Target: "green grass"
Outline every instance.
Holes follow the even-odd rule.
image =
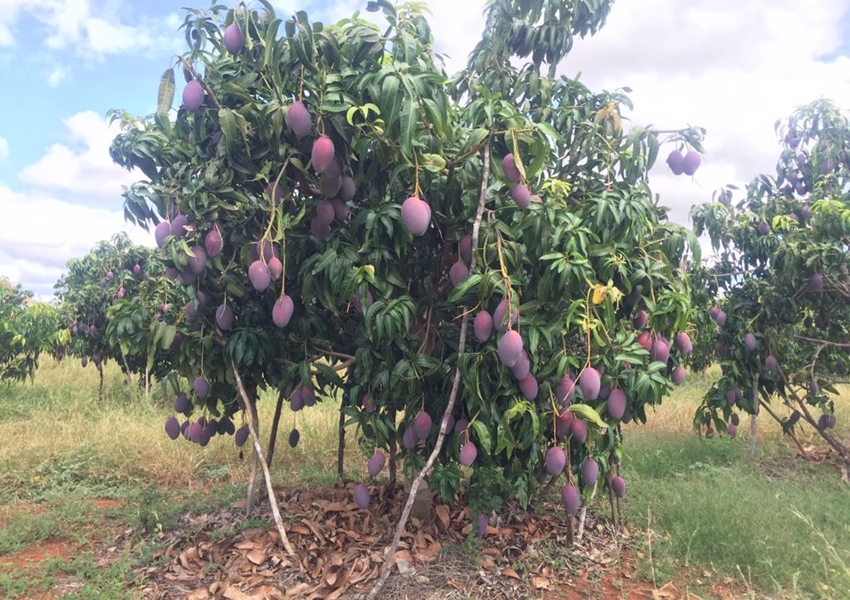
[[[756,463],[749,461],[749,420],[743,420],[738,439],[699,440],[691,430],[694,410],[718,373],[692,374],[673,398],[651,411],[648,425],[625,427],[627,456],[622,469],[629,486],[623,507],[633,533],[652,531],[652,562],[644,551],[640,573],[660,582],[707,571],[780,598],[850,598],[850,501],[834,467],[793,461],[793,448],[769,420],[761,419]],[[164,436],[163,421],[172,414],[171,399],[156,388],[148,398],[136,386],[127,386],[113,364],[107,368],[104,400],[97,401],[97,372],[66,361],[44,363],[34,384],[0,387],[0,557],[56,537],[82,543],[104,533],[91,524],[130,526],[143,539],[174,527],[181,515],[230,504],[243,495],[249,472],[247,446],[243,459],[230,438],[214,438],[206,448]],[[331,485],[335,480],[337,408],[331,402],[295,414],[284,407],[272,474],[278,483],[295,486]],[[77,581],[73,598],[125,598],[132,564],[144,564],[149,549],[143,544],[134,556],[120,551],[113,569],[91,569],[93,558],[82,553],[63,566],[52,560],[41,566],[37,575],[0,568],[0,596],[17,598],[69,576]],[[353,478],[363,477],[365,463],[349,434],[346,473]],[[263,437],[267,436],[275,398],[265,393],[259,402]],[[120,506],[92,512],[93,498],[121,499]],[[292,450],[285,441],[293,425],[301,430],[300,445]],[[840,416],[850,414],[850,393],[838,399]],[[839,420],[838,436],[848,439],[848,424]],[[607,510],[607,502],[597,501],[599,510]],[[810,433],[803,436],[803,442],[816,439]],[[234,524],[234,532],[250,523]]]
[[[656,532],[654,553],[663,578],[677,573],[669,567],[702,566],[739,580],[742,573],[760,589],[773,593],[818,598],[850,598],[850,575],[846,569],[850,562],[850,503],[846,486],[842,484],[834,467],[805,465],[790,472],[788,478],[771,477],[748,459],[748,448],[737,440],[719,439],[706,441],[669,434],[634,435],[628,446],[630,454],[624,464],[629,486],[626,514],[633,527],[648,528]],[[834,556],[830,548],[838,549]]]

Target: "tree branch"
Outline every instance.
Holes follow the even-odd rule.
[[[389,576],[393,557],[396,552],[418,490],[422,482],[430,472],[441,450],[446,437],[448,420],[453,411],[458,394],[461,380],[460,360],[465,351],[469,319],[469,309],[463,305],[462,310],[463,317],[461,322],[460,339],[457,354],[458,363],[448,403],[441,419],[438,437],[434,448],[426,463],[412,483],[405,505],[396,528],[395,534],[386,558],[383,564],[380,577],[368,595],[366,600],[374,600],[380,592]],[[473,251],[470,266],[470,272],[474,271],[476,264],[476,251],[478,247],[479,232],[485,203],[490,173],[490,139],[488,138],[483,150],[483,171],[479,202],[473,227],[472,242]]]
[[[314,348],[319,352],[328,356],[342,359],[346,361],[355,361],[355,357],[351,355],[330,350],[318,347]]]
[[[785,385],[790,392],[801,409],[806,420],[837,453],[845,460],[850,459],[850,452],[833,436],[824,430],[820,429],[803,401],[790,384],[781,368],[778,368],[778,373],[782,379]]]
[[[812,338],[798,335],[793,335],[792,337],[797,340],[807,342],[842,348],[850,348],[850,342],[833,342],[826,340],[816,338]]]
[[[808,458],[808,455],[793,430],[789,428],[788,433],[797,446],[801,453],[804,458]],[[770,407],[768,403],[762,403],[760,406],[766,410],[771,417],[775,420],[781,425],[783,420],[779,418]]]

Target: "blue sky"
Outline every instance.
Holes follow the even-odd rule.
[[[149,235],[123,223],[121,186],[138,178],[113,166],[106,151],[116,130],[108,128],[104,118],[108,108],[123,108],[139,116],[153,111],[159,75],[184,48],[180,31],[185,5],[208,6],[205,2],[178,0],[0,0],[0,67],[4,81],[0,128],[0,274],[43,296],[49,296],[68,259],[85,253],[97,242],[124,228],[140,243],[152,243]],[[709,129],[703,165],[694,179],[672,177],[662,164],[653,171],[653,188],[672,211],[671,218],[685,225],[691,205],[709,199],[713,190],[726,183],[744,183],[759,173],[773,171],[778,150],[772,124],[801,104],[823,96],[850,105],[850,0],[812,0],[803,11],[797,0],[616,0],[607,26],[595,37],[579,41],[559,70],[571,76],[582,71],[582,80],[593,88],[632,87],[635,106],[632,121],[667,129],[696,123]],[[483,27],[483,0],[429,0],[437,50],[450,54],[449,71],[460,68]],[[365,9],[366,0],[303,2],[274,0],[280,16],[305,7],[312,18],[329,22]]]

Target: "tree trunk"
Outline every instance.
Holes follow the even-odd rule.
[[[262,463],[263,473],[274,521],[282,544],[287,552],[291,557],[296,558],[296,554],[294,548],[291,544],[283,524],[276,496],[272,485],[270,472],[263,457],[258,430],[257,412],[255,406],[256,399],[252,400],[246,392],[235,364],[231,362],[239,393],[249,410],[249,417],[248,421],[250,436],[252,440],[252,446],[256,457],[255,464]]]
[[[247,496],[246,510],[249,516],[253,508],[254,492],[254,487],[259,465],[259,455],[256,445],[252,445],[252,464],[250,478],[247,489]],[[260,432],[259,428],[260,424],[255,402],[248,401],[247,410],[251,412],[250,419],[253,425],[254,432],[259,440]]]
[[[389,441],[389,476],[388,491],[394,495],[397,484],[396,449],[396,442],[394,438]]]
[[[345,444],[345,413],[342,411],[345,405],[343,401],[340,406],[338,428],[338,442],[337,465],[337,474],[338,482],[342,483],[344,480],[344,466]]]
[[[122,350],[121,354],[124,370],[125,377],[125,381],[128,386],[132,384],[132,380],[131,373],[129,366],[127,362],[126,356]]]
[[[755,459],[757,435],[757,417],[759,413],[760,405],[760,398],[758,392],[759,375],[755,374],[753,378],[753,385],[752,390],[754,399],[753,400],[753,413],[751,417],[750,447],[749,454],[751,460]]]
[[[103,400],[103,396],[104,378],[102,366],[98,367],[99,377],[99,388],[98,397],[100,402],[104,401]]]
[[[276,441],[283,403],[285,398],[285,394],[284,391],[280,391],[277,402],[271,428],[266,457],[266,464],[269,469],[271,468],[273,456],[275,451]]]

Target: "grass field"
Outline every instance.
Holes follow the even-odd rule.
[[[248,451],[242,460],[231,439],[214,439],[205,449],[181,440],[172,443],[164,434],[163,423],[172,408],[157,390],[149,398],[125,385],[117,369],[107,368],[104,401],[97,402],[97,373],[72,361],[44,363],[34,384],[0,387],[0,597],[28,597],[33,589],[48,589],[57,578],[71,576],[81,582],[69,592],[72,598],[125,598],[127,580],[133,568],[153,558],[144,552],[124,553],[106,569],[98,569],[96,555],[84,553],[72,557],[48,556],[35,571],[14,564],[17,554],[49,545],[50,541],[71,531],[82,540],[98,528],[112,532],[125,526],[148,536],[168,528],[179,513],[230,502],[242,495],[249,471]],[[629,489],[623,506],[631,537],[637,541],[638,575],[659,585],[676,579],[701,598],[716,597],[718,584],[752,597],[801,598],[850,598],[850,492],[830,462],[802,462],[770,421],[761,422],[756,461],[749,460],[748,420],[743,421],[739,438],[702,440],[692,432],[693,411],[716,372],[692,376],[675,397],[654,412],[648,425],[627,428],[627,457],[622,468]],[[298,486],[329,485],[335,480],[337,414],[335,407],[318,405],[297,415],[302,442],[293,450],[284,442],[296,416],[285,408],[273,472],[276,481]],[[345,467],[352,478],[362,478],[365,461],[351,448]],[[262,422],[270,421],[275,402],[269,397],[260,402]],[[850,414],[849,392],[839,399],[838,415]],[[839,421],[838,436],[850,437],[846,422]],[[604,511],[607,504],[597,501],[597,510]]]

